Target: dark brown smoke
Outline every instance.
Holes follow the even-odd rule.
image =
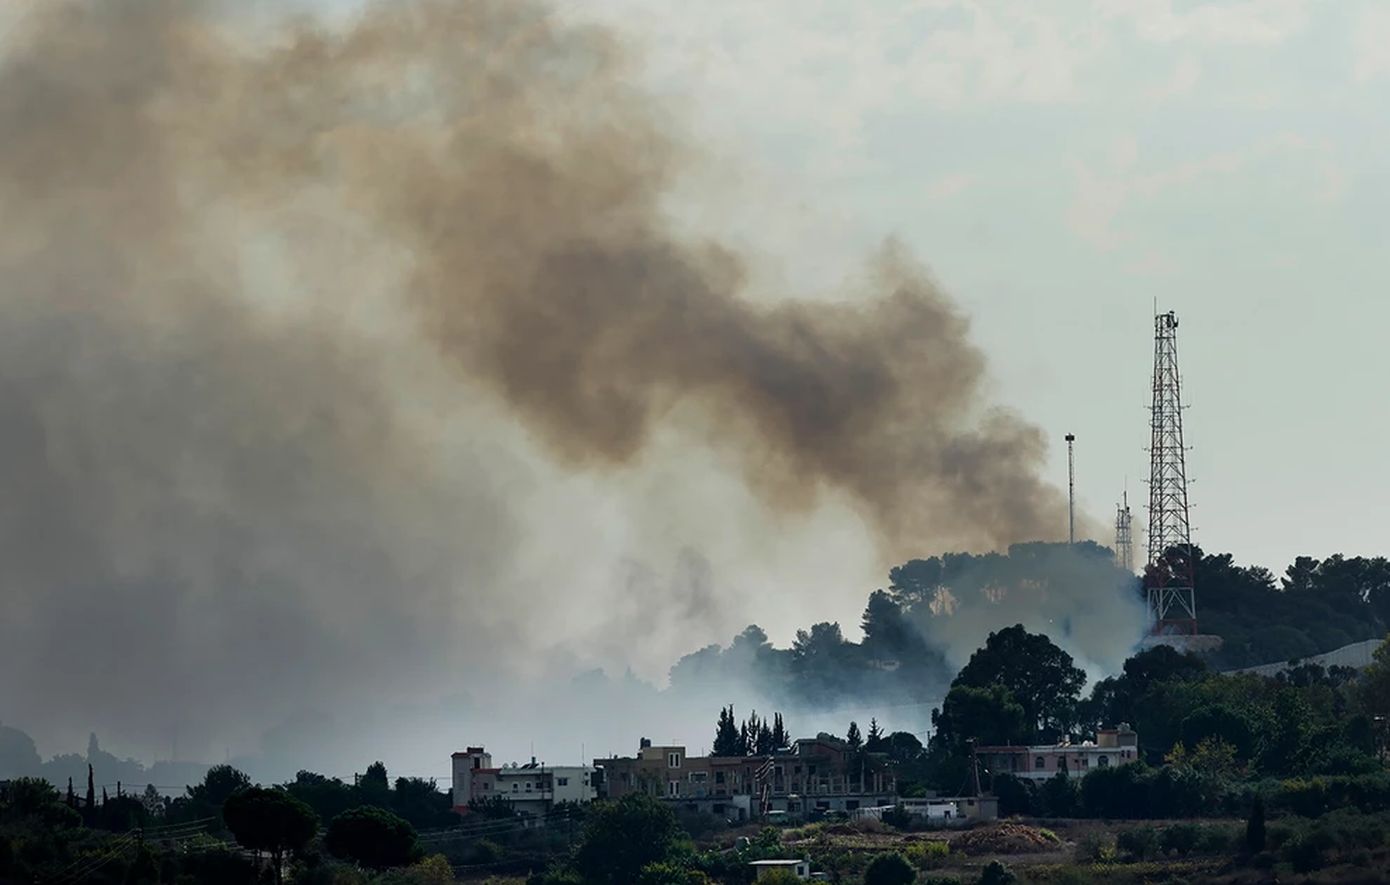
[[[237,93],[256,97],[219,117],[218,145],[238,151],[223,160],[261,188],[282,194],[320,185],[335,188],[373,231],[405,252],[409,277],[401,299],[467,382],[483,382],[562,459],[578,467],[619,467],[639,456],[655,428],[680,406],[699,410],[710,438],[740,454],[750,481],[777,505],[806,506],[827,488],[851,495],[893,555],[927,544],[980,548],[1057,535],[1064,501],[1037,476],[1046,449],[1037,429],[1007,415],[980,412],[985,360],[967,339],[967,322],[921,270],[895,247],[876,257],[870,287],[833,306],[788,300],[763,308],[744,297],[738,257],[714,244],[684,242],[673,235],[660,203],[688,152],[654,100],[634,90],[628,55],[605,33],[555,25],[544,7],[526,3],[418,3],[381,5],[345,34],[300,33],[289,47],[266,58],[225,64],[248,81]]]
[[[0,478],[4,481],[0,535],[5,691],[18,714],[52,711],[52,698],[83,699],[47,724],[79,730],[124,716],[157,733],[181,717],[255,708],[261,725],[310,696],[337,698],[348,675],[356,692],[468,660],[520,636],[527,606],[502,581],[527,526],[517,513],[517,482],[485,444],[503,445],[494,426],[522,426],[555,461],[574,471],[620,471],[643,460],[659,427],[729,456],[773,510],[805,510],[829,493],[851,501],[890,556],[1058,536],[1065,502],[1038,474],[1046,448],[1039,430],[981,402],[985,359],[967,340],[967,322],[917,265],[894,245],[872,258],[868,285],[831,305],[745,292],[739,257],[729,247],[677,237],[662,202],[697,151],[656,100],[635,88],[634,56],[609,33],[560,21],[550,8],[523,0],[392,0],[343,20],[265,23],[230,1],[52,0],[23,7],[0,52]]]

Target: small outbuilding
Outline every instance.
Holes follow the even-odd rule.
[[[793,873],[798,879],[806,880],[811,877],[809,860],[785,859],[769,859],[754,861],[750,864],[756,872],[756,879],[760,880],[771,875],[775,871],[785,871]]]

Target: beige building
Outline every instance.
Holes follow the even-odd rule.
[[[1071,776],[1082,776],[1096,769],[1129,764],[1139,761],[1138,735],[1126,722],[1114,728],[1098,729],[1095,742],[1019,746],[978,746],[975,751],[976,758],[983,767],[982,774],[989,777],[1000,774],[1008,774],[1029,780],[1045,780],[1064,770]]]
[[[600,795],[615,799],[634,791],[735,819],[775,811],[799,814],[815,811],[849,811],[884,803],[896,795],[896,779],[884,755],[853,750],[843,741],[823,735],[795,741],[791,747],[768,756],[724,757],[690,756],[681,745],[655,746],[643,738],[637,756],[594,760],[601,773]]]

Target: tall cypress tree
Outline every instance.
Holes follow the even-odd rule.
[[[775,750],[780,750],[789,746],[790,741],[783,722],[782,714],[775,712],[772,730],[772,739]]]
[[[857,750],[861,747],[863,742],[861,733],[856,721],[851,721],[848,728],[846,740],[850,747]]]
[[[72,777],[69,775],[67,786],[66,803],[69,808],[76,809],[77,804]]]
[[[712,754],[714,756],[740,756],[744,754],[743,747],[732,705],[726,708],[721,708]]]
[[[90,819],[95,810],[96,799],[95,798],[94,775],[93,768],[89,761],[88,770],[88,778],[86,796],[86,804],[85,813],[90,821]]]

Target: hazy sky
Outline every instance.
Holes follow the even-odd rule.
[[[46,748],[80,746],[90,728],[145,754],[175,731],[189,754],[273,744],[275,724],[302,713],[307,697],[332,710],[343,692],[394,691],[402,703],[438,704],[439,674],[489,665],[558,686],[578,669],[630,667],[658,684],[672,660],[762,623],[779,644],[815,620],[839,620],[853,637],[866,594],[886,579],[872,526],[841,485],[786,514],[768,505],[767,492],[816,489],[778,451],[717,445],[738,410],[721,412],[694,395],[645,439],[640,457],[602,470],[558,457],[553,425],[458,375],[410,323],[377,319],[415,290],[403,284],[395,248],[463,246],[469,261],[438,266],[463,294],[494,295],[484,263],[509,280],[507,251],[547,225],[496,212],[513,204],[538,213],[526,178],[488,177],[392,130],[440,166],[384,162],[389,150],[268,190],[276,199],[201,204],[190,182],[226,199],[237,187],[265,184],[216,165],[237,153],[237,137],[272,149],[234,158],[277,174],[282,144],[350,149],[357,121],[338,96],[370,84],[371,46],[392,61],[409,57],[451,84],[446,131],[483,132],[492,118],[455,115],[505,42],[456,40],[452,32],[400,30],[392,43],[365,42],[367,66],[229,64],[209,102],[137,16],[88,19],[89,46],[65,28],[0,81],[0,110],[17,123],[0,139],[0,186],[14,215],[0,244],[12,414],[1,642],[33,671],[10,668],[14,715],[31,724]],[[865,298],[876,288],[854,283],[886,238],[898,238],[972,318],[971,339],[988,355],[988,391],[967,371],[965,403],[1008,405],[1054,440],[1048,479],[1066,485],[1064,434],[1077,434],[1081,508],[1104,526],[1126,482],[1139,523],[1145,499],[1153,307],[1176,310],[1185,382],[1196,541],[1280,572],[1298,554],[1386,554],[1388,273],[1379,259],[1385,233],[1390,5],[1356,2],[958,2],[958,0],[589,0],[558,7],[563,21],[593,21],[621,31],[642,60],[636,72],[692,155],[630,177],[684,230],[728,245],[747,259],[747,286],[716,275],[718,318],[799,317],[798,308],[745,312],[741,299]],[[631,147],[648,131],[645,104],[632,133],[606,125],[603,81],[593,96],[554,98],[586,44],[562,30],[570,55],[498,65],[534,86],[543,114],[513,113],[508,103],[487,136],[526,145],[531,128],[594,120],[592,131]],[[855,367],[973,363],[950,333],[938,347],[931,327],[907,345],[897,326]],[[193,103],[182,113],[119,114],[103,97],[127,83]],[[920,401],[894,400],[892,415],[972,427],[924,379]],[[343,196],[407,195],[456,235],[434,239],[429,224],[400,225],[391,202],[336,203]],[[603,212],[572,211],[535,253],[603,229]],[[612,172],[610,155],[552,146],[574,185],[588,184],[585,162]],[[248,8],[264,12],[269,37],[288,3],[208,6],[245,26]],[[911,452],[931,434],[853,432]],[[919,462],[856,458],[854,466],[897,477]],[[448,699],[448,714],[496,718],[493,708]],[[353,16],[360,0],[294,0]],[[143,148],[164,145],[187,162],[164,168]],[[113,670],[94,641],[138,659]],[[489,184],[441,202],[442,183]],[[924,557],[957,541],[908,538]],[[919,475],[888,483],[888,499],[918,487]],[[946,446],[988,466],[987,446]],[[69,642],[95,651],[67,670]],[[439,124],[403,96],[401,111]],[[326,729],[307,717],[307,747]],[[208,254],[166,245],[194,238]],[[666,224],[628,209],[664,237]]]
[[[1382,403],[1390,364],[1381,340],[1388,320],[1384,206],[1390,194],[1390,6],[1373,2],[1114,0],[1051,3],[953,0],[778,0],[684,4],[604,0],[584,4],[585,13],[624,28],[645,48],[651,85],[670,97],[674,117],[715,154],[706,175],[690,180],[671,204],[694,224],[748,245],[768,276],[801,291],[838,282],[882,237],[897,236],[928,264],[973,317],[975,336],[990,355],[999,398],[1054,434],[1053,474],[1065,483],[1064,432],[1078,435],[1078,495],[1085,508],[1108,521],[1127,478],[1138,521],[1147,498],[1147,415],[1154,301],[1179,313],[1196,542],[1279,571],[1297,554],[1385,554],[1390,423]]]

